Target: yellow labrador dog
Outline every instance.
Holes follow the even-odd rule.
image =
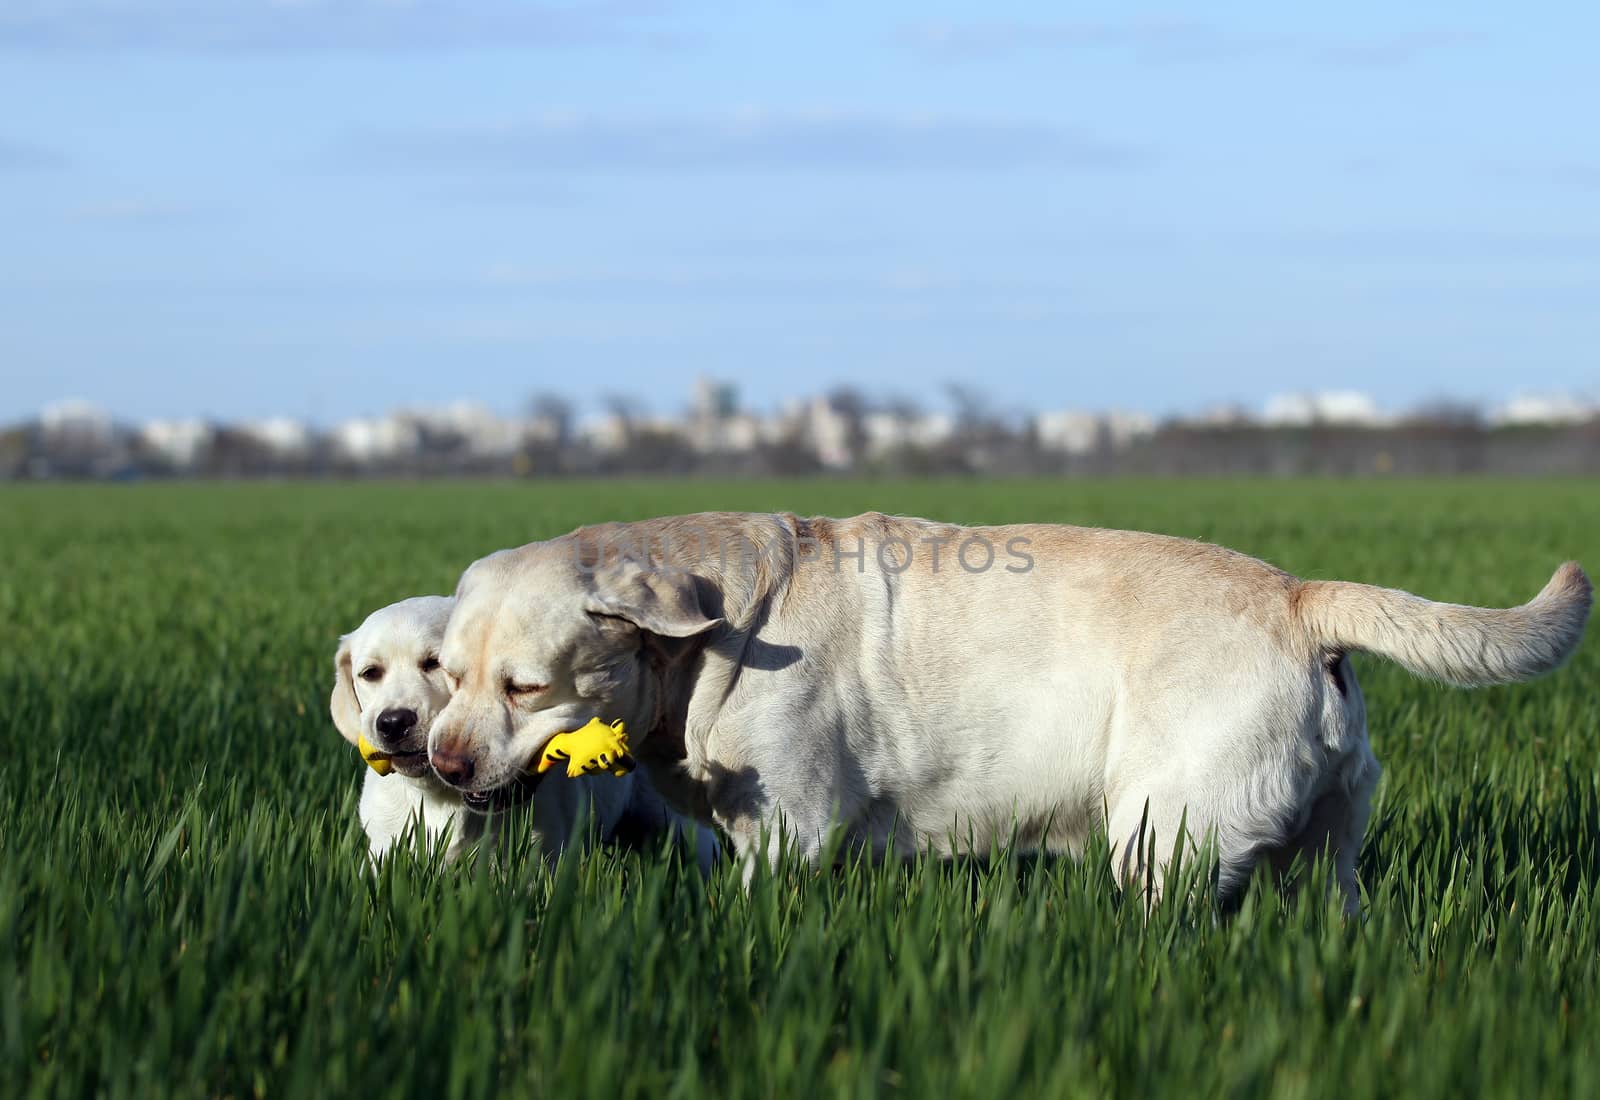
[[[371,613],[358,629],[342,638],[335,654],[335,681],[330,700],[331,716],[340,733],[354,745],[363,734],[389,761],[393,769],[387,776],[368,769],[358,810],[373,859],[381,858],[413,824],[428,844],[447,843],[446,858],[452,858],[501,820],[490,798],[473,798],[470,808],[460,792],[440,781],[428,764],[429,730],[450,699],[450,688],[438,657],[454,599],[438,595],[406,599]],[[636,788],[634,777],[569,779],[560,773],[540,782],[531,821],[545,858],[553,859],[571,842],[591,812],[601,835],[608,837],[622,819]],[[508,802],[520,793],[508,786],[500,798]],[[644,793],[645,803],[657,801],[652,791]]]
[[[1456,606],[1358,583],[1307,581],[1225,548],[1151,534],[1047,525],[965,528],[874,513],[837,521],[781,515],[707,514],[592,527],[481,559],[463,575],[440,655],[456,692],[433,724],[430,752],[441,777],[463,792],[489,792],[515,779],[552,735],[593,717],[625,719],[640,734],[639,755],[666,797],[725,829],[745,862],[774,854],[778,836],[814,858],[833,826],[875,850],[961,852],[1016,838],[1028,846],[1080,852],[1098,824],[1106,826],[1122,875],[1155,883],[1180,831],[1215,839],[1226,893],[1257,865],[1330,850],[1347,907],[1359,904],[1355,864],[1379,770],[1368,743],[1363,700],[1347,655],[1358,650],[1387,656],[1420,675],[1463,686],[1524,680],[1554,669],[1577,648],[1591,603],[1591,585],[1577,564],[1563,564],[1533,601],[1508,611]]]

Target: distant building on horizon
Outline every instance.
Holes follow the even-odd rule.
[[[1373,397],[1357,391],[1325,391],[1314,393],[1274,395],[1265,403],[1262,422],[1271,427],[1303,427],[1318,424],[1357,427],[1376,427],[1387,421]]]

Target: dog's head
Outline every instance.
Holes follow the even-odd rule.
[[[546,742],[558,733],[578,728],[592,718],[622,719],[643,738],[654,716],[656,686],[649,667],[723,623],[703,609],[704,582],[687,572],[650,569],[630,561],[615,561],[587,569],[566,538],[501,552],[475,563],[463,576],[440,654],[455,694],[434,725],[430,740],[431,760],[441,778],[469,795],[468,802],[513,781],[534,763]]]
[[[406,599],[373,612],[355,631],[342,637],[335,655],[335,678],[329,709],[339,732],[354,745],[365,739],[400,773],[412,777],[428,774],[428,736],[434,721],[450,700],[450,687],[440,662],[440,649],[454,600],[440,595]]]

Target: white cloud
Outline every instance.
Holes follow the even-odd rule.
[[[124,198],[84,204],[68,211],[68,217],[71,221],[108,224],[130,224],[163,223],[188,216],[194,212],[192,208],[183,205],[142,198]]]
[[[0,48],[73,50],[144,49],[188,51],[280,51],[318,49],[425,51],[486,47],[551,47],[626,40],[652,45],[671,39],[670,31],[659,22],[658,6],[645,0],[554,4],[504,0],[8,0],[0,10]]]
[[[427,131],[377,132],[351,135],[342,146],[343,158],[366,167],[525,172],[881,171],[981,172],[1029,167],[1050,167],[1080,170],[1117,170],[1137,166],[1144,158],[1139,149],[1042,123],[941,117],[889,117],[854,114],[808,114],[745,111],[721,115],[669,117],[600,117],[554,114],[522,122]]]
[[[1210,23],[1188,20],[1152,20],[1102,23],[1020,22],[922,23],[902,29],[896,37],[904,45],[933,59],[956,61],[1003,58],[1022,53],[1096,50],[1124,53],[1143,63],[1215,62],[1255,56],[1277,56],[1332,66],[1373,67],[1408,63],[1430,53],[1472,42],[1479,36],[1465,30],[1430,28],[1364,36],[1238,31]]]
[[[0,172],[15,171],[27,171],[59,167],[65,163],[65,158],[54,150],[23,142],[16,142],[0,139]]]

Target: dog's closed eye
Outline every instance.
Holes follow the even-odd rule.
[[[505,694],[510,698],[515,700],[532,696],[547,690],[548,685],[533,683],[518,683],[507,679],[504,686]]]

